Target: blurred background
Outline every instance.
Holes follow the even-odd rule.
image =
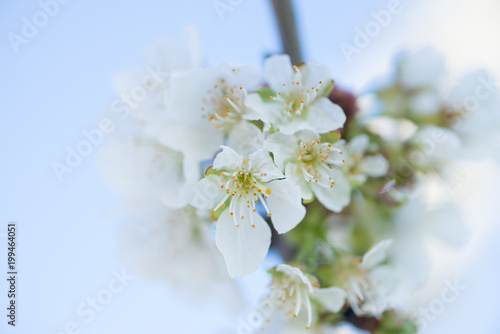
[[[0,129],[2,160],[0,179],[0,256],[6,263],[6,226],[9,221],[17,221],[19,242],[17,258],[19,271],[18,324],[14,329],[6,325],[5,315],[1,314],[0,333],[36,333],[41,334],[80,333],[235,333],[238,315],[226,312],[223,306],[213,301],[189,301],[165,284],[142,279],[127,268],[117,255],[116,236],[123,218],[117,210],[122,199],[103,181],[96,164],[98,146],[60,182],[50,164],[65,159],[67,145],[73,147],[84,138],[83,131],[95,128],[101,113],[115,98],[111,81],[117,72],[143,66],[143,50],[161,36],[179,38],[184,25],[191,24],[199,31],[207,66],[226,61],[245,63],[261,69],[265,55],[281,52],[281,41],[270,2],[265,0],[144,1],[61,1],[46,20],[41,16],[40,26],[23,38],[26,20],[32,21],[49,1],[26,0],[21,2],[5,0],[0,3],[0,83],[2,118]],[[389,0],[321,1],[294,1],[297,24],[304,57],[330,66],[337,85],[356,94],[365,92],[394,74],[394,60],[401,51],[433,46],[447,58],[447,67],[456,73],[483,68],[500,77],[500,44],[497,39],[500,28],[500,0],[406,0],[396,1],[399,11],[359,52],[347,58],[341,48],[342,43],[354,44],[355,31],[374,19],[374,13],[393,5]],[[470,239],[462,250],[445,250],[437,244],[431,244],[433,264],[430,282],[417,297],[428,301],[438,296],[448,280],[457,279],[467,289],[426,328],[425,333],[500,333],[498,302],[500,298],[500,257],[498,213],[499,166],[492,160],[471,166],[471,172],[485,191],[473,195],[467,205],[471,214],[467,217]],[[91,316],[81,316],[82,304],[99,295],[102,289],[109,289],[109,281],[124,271],[129,275],[122,290],[111,295],[109,302]],[[264,271],[277,261],[272,254],[261,270],[237,281],[248,304],[258,299],[268,281]],[[0,287],[0,309],[6,306],[6,283],[3,278]]]

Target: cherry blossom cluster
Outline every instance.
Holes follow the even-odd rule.
[[[266,315],[262,328],[274,332],[290,333],[294,327],[321,333],[355,317],[357,326],[363,328],[365,319],[388,332],[415,333],[415,322],[404,307],[415,278],[425,279],[426,265],[413,257],[425,258],[423,232],[444,236],[453,217],[453,203],[442,201],[430,211],[424,193],[429,181],[442,175],[481,143],[484,134],[472,131],[468,124],[485,119],[481,116],[500,105],[498,95],[487,85],[490,79],[484,74],[485,85],[475,105],[467,104],[478,90],[467,80],[446,91],[444,83],[447,75],[442,59],[431,49],[407,56],[400,60],[394,81],[385,87],[355,97],[336,88],[328,67],[312,62],[292,64],[288,55],[273,55],[264,60],[263,72],[250,66],[225,62],[204,68],[196,35],[188,31],[186,44],[167,40],[157,43],[147,55],[147,66],[165,74],[161,84],[142,80],[150,71],[135,71],[121,75],[117,80],[118,95],[127,98],[138,84],[144,84],[146,94],[135,104],[114,141],[103,151],[101,160],[105,176],[123,194],[131,218],[120,240],[127,261],[146,276],[204,290],[208,286],[236,295],[236,287],[229,278],[242,277],[259,269],[276,242],[283,262],[269,271],[271,282],[266,307],[273,303],[273,313]],[[498,126],[498,116],[494,116],[481,128]],[[461,244],[464,234],[456,233],[451,243]],[[431,229],[422,223],[431,221],[429,211],[436,220]],[[471,85],[471,92],[463,91]]]

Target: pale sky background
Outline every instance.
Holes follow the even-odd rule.
[[[280,43],[269,2],[262,0],[244,0],[221,20],[214,9],[212,1],[70,1],[31,39],[16,54],[6,38],[9,32],[20,33],[24,17],[30,18],[41,9],[36,0],[15,1],[3,0],[0,4],[0,90],[2,99],[0,129],[2,164],[0,179],[0,233],[5,233],[7,221],[17,221],[19,226],[19,326],[14,329],[6,326],[5,316],[0,313],[0,333],[59,334],[67,323],[74,321],[81,325],[82,333],[96,334],[123,333],[232,333],[234,317],[223,313],[220,307],[212,303],[193,305],[182,299],[171,289],[159,283],[151,283],[137,277],[88,325],[76,313],[76,306],[107,286],[113,269],[120,270],[124,265],[116,255],[115,238],[121,219],[109,212],[120,203],[119,196],[108,188],[100,176],[95,163],[98,148],[60,184],[50,167],[52,162],[64,160],[66,145],[73,146],[84,137],[80,131],[93,128],[101,110],[115,98],[111,85],[113,75],[122,70],[141,67],[144,48],[160,36],[179,37],[184,24],[192,24],[198,29],[208,65],[226,61],[246,63],[260,68],[265,54],[280,52]],[[401,1],[402,9],[367,47],[348,64],[339,49],[341,42],[352,43],[356,26],[363,28],[372,18],[370,12],[387,8],[389,1],[370,0],[340,1],[303,1],[296,1],[296,10],[305,59],[324,63],[331,67],[334,78],[339,86],[361,93],[390,72],[393,59],[401,51],[429,45],[435,46],[446,55],[450,69],[462,71],[485,66],[500,78],[500,45],[497,38],[500,27],[500,2],[495,0],[456,1],[444,0]],[[492,195],[498,187],[498,166],[491,164],[477,167],[489,192],[482,195],[484,207],[474,219],[474,233],[467,248],[455,255],[437,248],[433,282],[438,294],[444,277],[459,277],[468,289],[432,323],[426,333],[471,333],[492,334],[500,332],[498,304],[500,297],[498,259],[500,255],[498,219],[491,210],[495,205]],[[245,288],[248,300],[255,300],[267,282],[263,270],[238,281]],[[4,309],[6,286],[0,284],[0,309]],[[0,259],[5,259],[4,250],[0,250]],[[3,239],[0,249],[6,249]]]

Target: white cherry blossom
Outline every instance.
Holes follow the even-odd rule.
[[[424,169],[425,170],[440,170],[453,161],[456,161],[460,155],[462,147],[461,141],[457,134],[451,130],[434,126],[424,126],[412,137],[411,142],[415,147],[409,156],[410,162],[414,165]]]
[[[145,202],[156,200],[162,201],[169,208],[179,208],[188,203],[182,195],[187,189],[187,184],[196,180],[188,180],[185,175],[183,165],[183,155],[179,152],[173,150],[162,145],[156,140],[147,136],[140,132],[133,133],[135,134],[118,136],[108,145],[101,152],[99,161],[102,172],[108,182],[122,194],[129,204]]]
[[[128,219],[121,229],[118,236],[118,248],[120,256],[130,265],[135,272],[147,279],[158,281],[165,281],[172,285],[178,292],[192,300],[197,301],[210,297],[223,296],[222,300],[228,308],[240,308],[242,301],[234,282],[227,277],[223,259],[212,242],[209,227],[202,212],[188,206],[181,209],[172,210],[157,202],[150,202],[130,212]]]
[[[261,114],[261,119],[285,134],[292,134],[301,130],[311,130],[321,134],[341,128],[346,120],[346,116],[340,107],[332,102],[326,96],[333,85],[328,68],[313,62],[298,66],[292,66],[289,55],[277,55],[267,58],[265,64],[265,73],[270,87],[276,94],[270,97],[271,101],[264,102],[258,94],[250,94],[247,99],[247,105]]]
[[[446,115],[447,126],[451,128],[459,137],[463,145],[461,152],[461,156],[471,157],[475,159],[478,157],[489,157],[497,153],[499,148],[500,108],[500,103],[499,82],[489,73],[485,70],[480,70],[467,73],[458,79],[450,93],[446,98],[446,104],[452,109],[450,113]]]
[[[172,80],[173,94],[168,113],[170,122],[163,127],[158,139],[166,145],[184,153],[189,163],[195,164],[213,157],[227,138],[229,145],[242,154],[249,154],[262,147],[263,136],[261,130],[256,126],[247,120],[258,120],[258,115],[246,106],[245,101],[248,91],[256,88],[260,80],[260,72],[252,67],[227,63],[223,63],[211,67],[193,71],[187,74],[175,76]]]
[[[355,313],[359,316],[371,316],[380,318],[385,310],[389,307],[386,296],[389,293],[383,283],[389,280],[386,279],[387,271],[384,266],[379,265],[386,259],[388,250],[394,241],[390,240],[384,240],[377,244],[364,255],[361,261],[347,277],[343,287],[347,293],[347,300]]]
[[[339,212],[350,202],[351,188],[349,182],[344,176],[337,166],[346,163],[343,153],[340,149],[327,142],[321,143],[319,135],[313,132],[305,130],[299,132],[294,135],[286,135],[280,132],[276,132],[270,135],[266,139],[265,145],[274,155],[274,159],[277,165],[281,170],[285,170],[285,175],[296,184],[300,187],[302,199],[311,199],[314,195],[324,206],[333,211]]]
[[[213,213],[222,209],[216,228],[216,245],[224,256],[230,276],[242,276],[254,271],[264,259],[270,245],[271,230],[266,222],[257,212],[257,203],[260,202],[278,233],[284,233],[294,228],[303,218],[305,214],[305,209],[301,202],[300,191],[298,187],[284,177],[274,163],[266,149],[261,149],[245,158],[227,146],[221,146],[222,150],[216,157],[212,168],[221,175],[209,175],[196,184],[191,200],[192,205],[201,209],[212,209]]]
[[[159,125],[168,121],[167,114],[168,102],[172,94],[171,78],[174,74],[193,70],[202,66],[202,55],[200,43],[197,33],[193,27],[187,25],[183,30],[183,37],[181,41],[168,38],[161,38],[148,47],[145,53],[145,64],[143,69],[126,71],[118,74],[114,79],[114,87],[120,98],[120,103],[113,104],[112,108],[122,117],[128,113],[145,127],[147,133],[152,135],[158,131]]]
[[[446,63],[442,55],[432,48],[425,48],[413,53],[405,55],[400,64],[399,73],[399,82],[408,90],[412,90],[419,89],[423,87],[429,87],[435,90],[439,89],[443,83],[446,73]]]
[[[370,145],[369,137],[364,133],[353,138],[348,142],[341,140],[336,144],[336,147],[341,148],[344,154],[345,163],[340,167],[353,186],[361,185],[366,182],[368,177],[381,177],[387,174],[389,167],[389,163],[381,153],[375,154],[367,155]]]
[[[299,317],[303,308],[306,315],[303,319],[306,321],[305,326],[308,330],[314,322],[315,312],[314,305],[310,302],[313,298],[329,311],[335,313],[339,312],[345,302],[346,295],[343,289],[335,287],[323,288],[319,288],[319,284],[316,279],[303,273],[299,268],[284,264],[281,264],[276,267],[273,277],[269,299],[275,304],[285,317],[292,319]]]

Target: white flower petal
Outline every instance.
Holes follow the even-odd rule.
[[[323,94],[328,85],[331,81],[330,73],[330,69],[325,65],[314,62],[309,62],[301,66],[301,70],[305,87],[314,87],[319,89],[318,94]],[[323,84],[319,84],[320,81]]]
[[[298,140],[296,136],[290,135],[286,135],[280,132],[275,132],[268,136],[265,141],[264,145],[269,151],[273,153],[275,162],[278,167],[283,171],[285,162],[291,159],[298,157],[300,153],[297,152]]]
[[[387,252],[389,248],[392,244],[393,240],[388,239],[380,242],[372,248],[364,255],[361,264],[358,266],[365,269],[369,269],[374,267],[378,264],[382,262],[386,259]]]
[[[324,306],[331,312],[336,313],[340,311],[345,303],[347,294],[343,289],[336,287],[328,287],[330,288],[315,289],[311,297],[320,302]]]
[[[448,129],[442,128],[435,126],[426,126],[418,131],[412,140],[420,146],[416,151],[424,158],[419,160],[415,159],[415,163],[424,166],[428,165],[445,163],[457,157],[462,146],[460,138],[458,137],[456,133]]]
[[[354,155],[359,154],[363,156],[369,145],[369,137],[365,134],[361,134],[351,139],[347,145],[349,152],[350,155]]]
[[[224,185],[224,180],[222,177],[215,175],[210,175],[195,183],[189,193],[190,204],[195,207],[199,209],[206,210],[211,210],[222,200],[225,195],[225,191],[220,187]]]
[[[218,130],[209,124],[185,125],[174,123],[169,123],[164,125],[158,135],[158,141],[164,145],[178,151],[181,151],[185,156],[189,156],[191,161],[196,161],[200,162],[212,158],[214,154],[218,151],[220,146],[223,142],[224,138],[223,132]]]
[[[427,86],[438,87],[442,82],[442,77],[445,73],[446,69],[445,62],[442,56],[435,50],[431,48],[426,48],[420,50],[413,54],[407,56],[402,62],[400,72],[400,82],[408,89],[414,89]]]
[[[105,148],[99,158],[99,164],[108,181],[115,187],[128,199],[149,199],[162,200],[169,208],[179,208],[186,204],[183,197],[178,194],[183,191],[183,186],[187,180],[183,174],[183,155],[179,152],[170,149],[147,137],[131,136],[113,142]]]
[[[290,117],[286,118],[278,119],[274,123],[273,121],[273,125],[280,129],[281,132],[287,135],[292,135],[299,131],[309,129],[307,130],[312,130],[316,131],[316,123],[310,123],[307,119],[300,117]],[[319,120],[316,122],[320,122]]]
[[[199,296],[218,285],[224,286],[231,282],[227,276],[222,257],[212,242],[208,225],[203,218],[197,216],[194,209],[190,208],[179,210],[169,210],[158,202],[150,202],[136,210],[131,211],[125,223],[118,233],[117,244],[119,255],[139,274],[148,279],[166,281],[182,293],[190,292]]]
[[[206,119],[202,118],[202,109],[204,106],[203,99],[210,88],[212,88],[216,79],[207,69],[199,69],[184,73],[175,73],[172,77],[171,81],[172,87],[172,98],[169,104],[168,114],[173,121],[187,126],[195,124],[203,124],[212,126]]]
[[[182,40],[178,41],[174,39],[166,38],[161,38],[157,40],[152,44],[146,48],[145,59],[147,64],[154,69],[157,67],[163,71],[187,70],[193,68],[198,68],[202,66],[201,57],[202,59],[201,47],[197,32],[193,27],[187,26],[183,28],[182,35]]]
[[[341,171],[336,168],[329,170],[329,175],[335,183],[332,188],[328,187],[324,187],[319,185],[315,183],[311,183],[311,187],[313,192],[316,197],[325,207],[334,212],[340,212],[345,206],[349,204],[351,195],[351,187],[349,181],[345,177]]]
[[[380,177],[386,175],[389,169],[389,164],[383,155],[379,154],[373,156],[367,156],[362,159],[359,167],[363,172],[369,176],[374,177]]]
[[[258,127],[251,123],[246,121],[241,121],[236,125],[232,128],[228,136],[228,146],[233,148],[237,152],[245,156],[250,154],[260,149],[264,146],[264,136],[262,132]]]
[[[277,179],[284,178],[283,173],[277,168],[272,159],[267,149],[263,148],[249,155],[250,162],[252,166],[252,170],[258,171],[259,173],[258,177],[262,182],[266,182]]]
[[[311,129],[319,133],[324,133],[336,130],[343,127],[346,120],[346,116],[342,109],[337,105],[332,102],[326,97],[321,97],[312,104],[307,107],[307,114],[306,119]]]
[[[352,185],[356,187],[357,186],[362,185],[366,182],[368,177],[367,176],[366,174],[350,174],[349,173],[348,178]]]
[[[195,70],[185,74],[177,74],[172,77],[173,96],[171,102],[171,108],[169,108],[169,114],[172,119],[180,123],[192,124],[201,123],[208,124],[207,120],[201,117],[203,116],[202,108],[206,107],[204,99],[211,96],[208,92],[214,89],[214,85],[220,84],[222,78],[229,87],[241,87],[247,90],[252,90],[257,87],[261,76],[259,71],[249,66],[227,63],[218,64],[214,66],[203,69]]]
[[[195,157],[188,155],[189,156],[184,156],[183,165],[184,176],[186,180],[186,182],[191,183],[199,181],[203,174],[203,170],[202,172],[201,168],[200,159],[199,161],[197,157]]]
[[[249,113],[244,118],[252,120],[257,119],[261,120],[265,123],[268,124],[275,121],[279,117],[279,113],[281,112],[282,108],[280,104],[276,102],[270,102],[268,103],[264,102],[258,93],[253,93],[246,96],[245,101],[245,106],[249,109]]]
[[[307,142],[309,143],[318,141],[320,138],[320,137],[316,132],[309,130],[304,130],[299,132],[295,135],[303,142]]]
[[[271,88],[275,91],[284,91],[287,87],[282,87],[283,83],[289,83],[293,75],[293,70],[291,61],[289,55],[273,55],[275,56],[268,57],[265,62],[264,67],[267,80]]]
[[[379,136],[383,139],[387,141],[396,141],[403,142],[409,139],[414,135],[418,128],[414,123],[404,118],[394,118],[386,116],[382,116],[371,119],[367,124],[367,127],[370,132]]]
[[[347,162],[344,160],[349,159],[348,155],[343,153],[344,145],[339,145],[337,144],[335,145],[340,147],[331,147],[329,152],[328,153],[328,157],[326,161],[327,163],[332,164],[337,166],[341,166],[345,164]]]
[[[225,63],[221,63],[211,68],[213,72],[217,78],[224,78],[229,84],[237,86],[241,86],[248,90],[254,90],[258,85],[260,81],[261,77],[261,73],[255,68],[250,66],[239,64]]]
[[[273,225],[278,232],[279,233],[286,233],[292,229],[304,218],[306,211],[304,206],[302,205],[299,187],[292,182],[286,179],[284,180],[275,180],[267,184],[271,191],[271,193],[266,200],[272,215],[271,218]]]
[[[313,292],[313,288],[312,284],[310,280],[299,268],[295,267],[285,264],[279,264],[276,268],[276,270],[284,273],[291,278],[294,279],[298,278],[303,284],[306,284],[310,292]]]
[[[257,270],[259,266],[266,257],[271,241],[271,230],[265,221],[257,213],[252,213],[252,219],[255,227],[251,227],[250,216],[243,219],[239,219],[239,227],[236,226],[232,215],[231,217],[226,209],[220,216],[216,226],[215,241],[217,247],[224,257],[227,266],[228,272],[231,277],[240,277]]]
[[[419,93],[411,98],[409,102],[411,108],[417,115],[426,116],[435,114],[439,112],[441,107],[441,98],[436,92],[432,91],[425,91]]]
[[[225,169],[228,170],[232,170],[236,169],[242,165],[244,158],[239,154],[231,148],[227,146],[221,145],[222,151],[216,155],[215,160],[214,158],[213,168],[217,170]]]
[[[311,183],[307,182],[302,171],[297,164],[290,163],[286,165],[285,172],[285,176],[299,187],[301,191],[301,197],[304,199],[312,199],[313,195],[310,184]]]

